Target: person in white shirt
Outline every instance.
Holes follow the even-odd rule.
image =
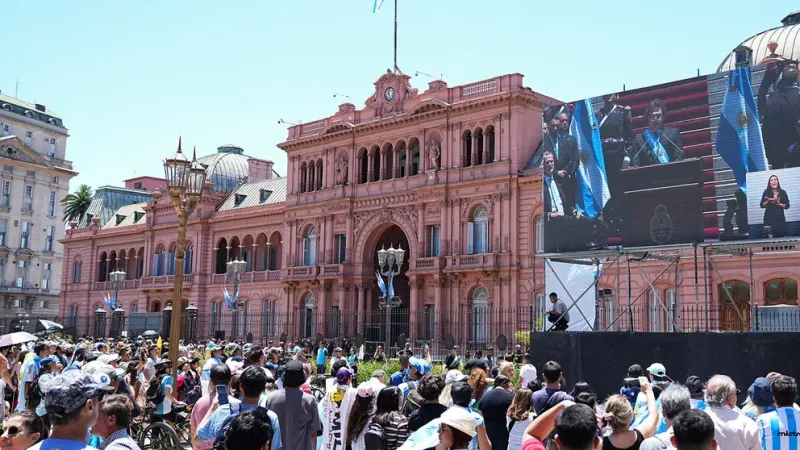
[[[798,393],[796,381],[791,377],[784,375],[780,375],[771,382],[771,390],[777,409],[758,416],[756,423],[759,430],[760,440],[764,449],[779,450],[797,449],[800,438],[797,433],[800,429],[800,413],[794,409],[793,405]]]
[[[520,374],[517,384],[518,387],[527,387],[530,382],[536,380],[537,376],[537,371],[534,365],[530,364],[530,357],[527,353],[523,357],[523,364],[520,369],[519,376]]]
[[[715,431],[715,439],[722,450],[762,450],[762,444],[759,438],[758,428],[755,422],[740,412],[736,411],[737,393],[736,385],[730,377],[723,375],[716,375],[708,380],[705,397],[708,407],[705,411],[713,419]]]

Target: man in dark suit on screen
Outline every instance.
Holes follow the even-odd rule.
[[[567,108],[563,107],[561,109],[557,109],[550,112],[550,116],[547,121],[547,131],[543,141],[543,150],[551,152],[555,157],[553,174],[554,178],[558,180],[567,197],[574,202],[575,188],[575,175],[580,162],[578,152],[577,143],[576,139],[568,134],[569,124],[569,116],[562,111]]]
[[[567,196],[560,180],[555,175],[555,158],[552,151],[545,150],[543,154],[543,194],[545,221],[545,252],[570,251],[585,247],[586,241],[582,232],[585,228],[580,221],[581,215],[576,209],[573,200]]]
[[[658,99],[653,99],[644,113],[649,127],[635,136],[633,146],[634,156],[631,164],[636,167],[662,164],[685,159],[679,130],[664,125],[664,120],[666,113],[666,109],[662,101]]]

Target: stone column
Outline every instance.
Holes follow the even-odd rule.
[[[367,176],[367,182],[371,182],[373,180],[374,172],[374,158],[379,155],[378,154],[374,154],[368,151],[368,155]]]
[[[319,299],[318,306],[316,310],[317,315],[318,319],[318,332],[321,332],[327,339],[327,326],[329,322],[329,309],[327,304],[328,288],[330,287],[323,284],[319,291]]]
[[[357,298],[358,302],[356,312],[357,310],[357,327],[356,334],[360,333],[364,334],[364,322],[366,310],[365,307],[365,288],[361,285],[357,285]]]
[[[442,305],[442,288],[444,283],[444,279],[437,277],[434,280],[434,310],[435,326],[433,339],[439,339],[441,336],[441,321],[443,316]]]

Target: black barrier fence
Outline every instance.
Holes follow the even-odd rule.
[[[689,375],[696,375],[705,380],[716,374],[730,375],[745,396],[747,388],[755,378],[773,371],[796,377],[800,375],[800,358],[795,356],[797,335],[784,333],[660,333],[587,332],[583,333],[531,333],[533,363],[541,370],[545,362],[552,360],[560,362],[569,391],[577,381],[586,381],[591,385],[601,399],[619,392],[630,365],[639,364],[644,368],[657,361],[666,367],[667,375],[676,381],[683,383]]]

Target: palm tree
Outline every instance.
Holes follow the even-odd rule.
[[[74,193],[68,194],[65,198],[61,200],[61,204],[64,208],[64,219],[66,223],[73,220],[80,222],[87,212],[91,202],[93,194],[90,186],[83,184]]]

